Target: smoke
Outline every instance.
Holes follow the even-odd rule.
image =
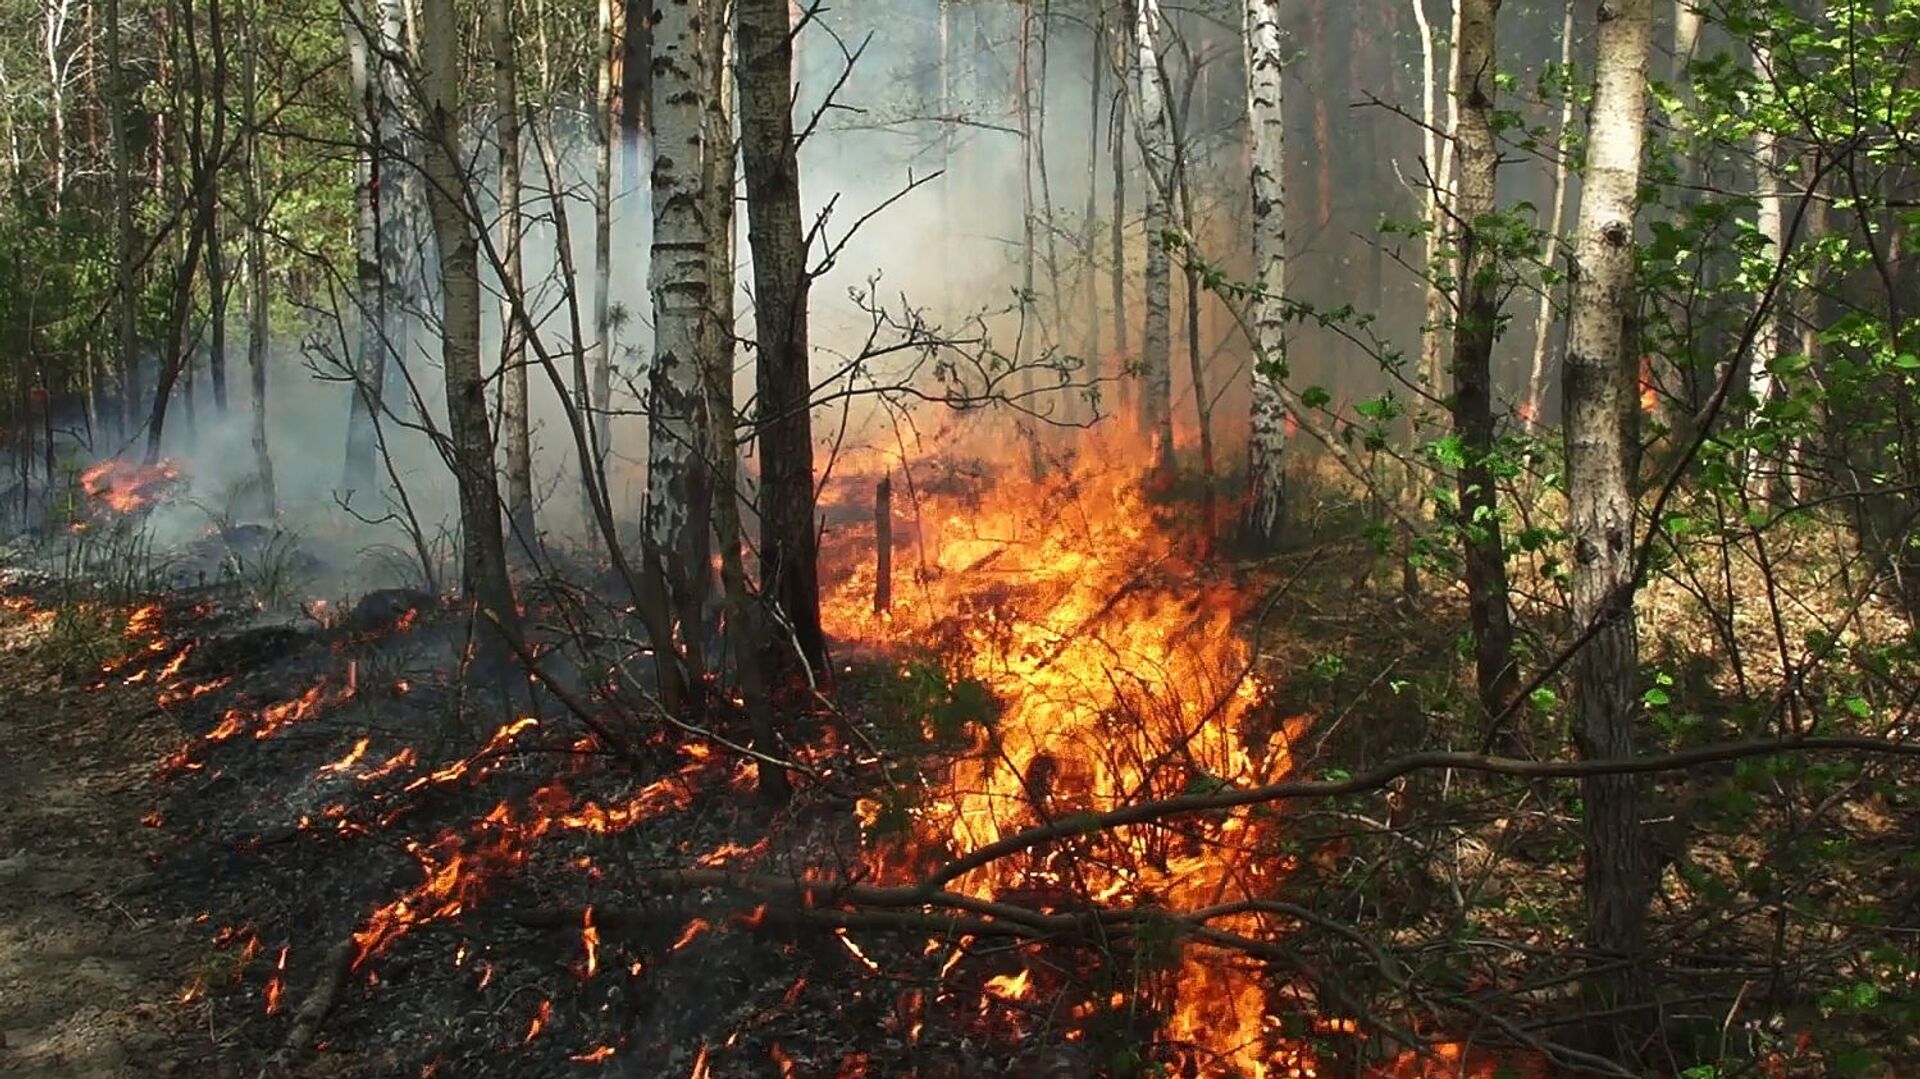
[[[816,385],[832,395],[848,386],[829,382],[875,333],[876,309],[926,332],[984,339],[965,348],[1000,357],[1054,358],[1081,378],[1113,375],[1138,356],[1144,185],[1111,49],[1086,23],[1057,17],[1044,26],[1024,7],[913,1],[889,6],[887,20],[918,32],[875,30],[870,10],[828,10],[796,36],[796,128],[807,131],[800,155],[803,218],[817,229],[810,260],[833,258],[813,284],[811,322]],[[1327,310],[1349,304],[1372,335],[1412,353],[1421,319],[1417,267],[1396,267],[1412,254],[1379,238],[1380,217],[1415,213],[1420,130],[1385,111],[1348,108],[1370,92],[1409,94],[1377,55],[1367,68],[1356,35],[1353,49],[1298,61],[1289,72],[1290,292]],[[269,341],[268,427],[283,524],[305,536],[336,537],[343,546],[403,540],[392,492],[341,489],[350,385],[339,378],[357,332],[350,267],[335,267],[332,287]],[[523,150],[524,270],[540,345],[570,384],[575,353],[594,335],[594,192],[598,157],[584,103],[561,104],[529,133]],[[1169,32],[1168,80],[1180,117],[1196,254],[1231,281],[1248,274],[1242,78],[1233,28],[1181,18]],[[648,254],[651,235],[650,148],[644,144],[615,150],[608,303],[614,313],[610,493],[622,521],[638,520],[644,487],[646,371],[651,342]],[[415,424],[444,430],[445,405],[430,274],[418,319],[388,377],[387,454],[416,521],[435,538],[456,535],[456,491],[438,448]],[[166,527],[178,534],[245,513],[254,473],[247,408],[245,336],[237,301],[228,346],[230,412],[214,413],[204,369],[192,383],[194,423],[185,423],[185,396],[174,401],[164,449],[191,479],[194,509]],[[553,540],[586,533],[563,388],[537,363],[528,371],[535,481],[542,530]],[[1231,463],[1243,434],[1248,352],[1238,325],[1217,294],[1200,294],[1198,347],[1220,460]],[[1373,359],[1339,332],[1302,323],[1291,344],[1296,383],[1329,385],[1338,403],[1388,386]],[[871,395],[837,398],[815,415],[823,444],[895,450],[903,427]],[[1198,412],[1188,353],[1187,297],[1176,259],[1173,306],[1176,423],[1183,449],[1197,442]],[[490,225],[497,212],[491,118],[480,111],[468,124],[479,209]],[[743,183],[736,188],[736,333],[751,341],[753,280]],[[483,358],[496,368],[501,336],[500,283],[483,255]],[[875,358],[859,376],[881,387],[929,366],[921,349]],[[1121,222],[1125,328],[1113,308],[1112,217]],[[1033,16],[1025,85],[1033,107],[1022,123],[1018,64],[1022,16]],[[1063,390],[1043,406],[1077,418],[1089,414],[1081,390]],[[737,350],[736,402],[752,399],[752,350]],[[552,210],[564,201],[575,265],[563,266]],[[1126,193],[1116,208],[1111,139],[1122,129]],[[560,174],[549,183],[539,140],[551,140]],[[1101,413],[1115,412],[1117,386],[1101,386]],[[1330,70],[1345,70],[1344,85],[1315,85]],[[1024,295],[1026,257],[1033,258],[1033,291]],[[1540,187],[1537,167],[1521,183],[1529,194]],[[431,256],[423,214],[413,227]],[[1032,253],[1022,248],[1031,210]],[[905,331],[883,326],[879,344]],[[1323,148],[1354,148],[1329,160]]]

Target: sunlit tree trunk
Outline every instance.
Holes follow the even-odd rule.
[[[1581,759],[1624,760],[1635,756],[1638,648],[1634,619],[1635,502],[1631,460],[1637,364],[1621,336],[1634,302],[1634,236],[1651,34],[1651,0],[1602,0],[1599,9],[1598,49],[1581,207],[1574,236],[1574,270],[1564,393],[1573,626],[1591,637],[1572,660],[1573,737]],[[1583,778],[1587,938],[1599,964],[1609,972],[1591,978],[1597,1011],[1637,1003],[1646,988],[1636,970],[1645,944],[1645,918],[1652,885],[1648,834],[1640,818],[1645,783],[1636,775],[1608,775]]]
[[[441,295],[441,356],[446,388],[448,429],[459,496],[466,594],[485,618],[511,627],[517,619],[507,574],[501,526],[493,440],[488,417],[486,378],[481,368],[479,338],[481,307],[476,233],[463,198],[471,179],[463,173],[461,79],[458,46],[459,24],[453,12],[453,0],[426,0],[420,21],[421,87],[425,100],[423,164],[427,198],[438,254]],[[497,641],[496,633],[482,632],[485,640]]]
[[[1542,412],[1547,379],[1549,338],[1555,322],[1553,300],[1556,288],[1543,279],[1535,315],[1533,346],[1525,402],[1521,410],[1521,419],[1529,431],[1537,430],[1543,419]],[[1565,225],[1570,153],[1564,145],[1572,124],[1575,95],[1564,91],[1559,118],[1553,180],[1553,192],[1542,265],[1550,269],[1557,267],[1561,252],[1561,234]],[[1560,35],[1560,71],[1567,71],[1571,68],[1574,33],[1575,0],[1565,0]]]
[[[1781,176],[1781,156],[1778,134],[1762,122],[1753,135],[1754,165],[1757,198],[1756,231],[1766,244],[1766,259],[1773,260],[1782,256],[1785,236]],[[1747,420],[1750,424],[1758,421],[1774,393],[1774,370],[1779,357],[1783,327],[1778,304],[1770,304],[1755,334],[1748,361],[1748,384],[1755,405]],[[1746,462],[1746,488],[1749,498],[1764,502],[1776,494],[1776,481],[1782,463],[1779,457],[1771,460],[1758,453],[1751,453]],[[1755,74],[1764,84],[1773,78],[1773,63],[1770,49],[1758,41],[1753,45]]]
[[[818,673],[825,670],[826,654],[819,609],[810,397],[808,302],[810,287],[792,122],[793,61],[787,0],[738,0],[737,42],[741,140],[749,213],[748,237],[754,272],[757,414],[760,461],[760,572],[762,593],[772,600],[808,664]],[[783,659],[793,653],[778,642],[771,645]]]
[[[1286,438],[1285,408],[1277,385],[1287,377],[1285,139],[1283,100],[1284,42],[1280,26],[1281,0],[1246,0],[1244,7],[1248,108],[1250,121],[1254,270],[1258,291],[1252,302],[1251,320],[1258,348],[1251,378],[1247,523],[1249,538],[1268,548],[1280,541],[1283,520]]]
[[[1170,224],[1169,203],[1172,176],[1164,82],[1158,41],[1161,19],[1159,0],[1137,0],[1135,39],[1137,56],[1134,69],[1140,145],[1144,162],[1146,247],[1144,279],[1145,310],[1137,423],[1140,433],[1150,441],[1153,469],[1164,476],[1170,474],[1174,465],[1171,393],[1170,326],[1171,266],[1164,238]]]
[[[371,11],[352,13],[346,28],[351,74],[364,111],[366,161],[359,208],[357,272],[361,306],[361,326],[349,412],[344,486],[350,490],[373,490],[377,485],[378,417],[385,405],[385,376],[391,357],[405,358],[409,318],[408,301],[412,275],[409,162],[405,102],[410,91],[405,78],[405,14],[399,0],[375,0]]]
[[[702,345],[712,286],[710,236],[704,217],[707,201],[702,182],[707,177],[707,108],[711,89],[702,35],[717,29],[706,25],[706,0],[661,0],[655,28],[654,113],[656,136],[652,191],[654,226],[650,270],[655,339],[650,373],[648,483],[645,529],[650,560],[682,613],[692,606],[687,600],[708,568],[694,563],[708,522],[692,520],[689,507],[699,500],[701,438],[697,429],[704,391]],[[692,646],[700,627],[682,622],[683,643]],[[696,656],[687,657],[695,679],[700,673]]]
[[[51,145],[48,149],[51,176],[49,207],[56,214],[60,212],[68,183],[67,89],[68,73],[72,59],[65,46],[73,9],[73,0],[42,0],[42,51],[47,70],[47,110]]]
[[[1411,0],[1422,43],[1422,123],[1425,152],[1423,164],[1430,174],[1420,178],[1425,195],[1426,257],[1425,313],[1422,326],[1420,378],[1432,393],[1443,395],[1446,371],[1445,357],[1453,302],[1446,282],[1454,275],[1454,260],[1447,255],[1454,185],[1453,170],[1457,96],[1454,83],[1459,64],[1449,63],[1444,97],[1448,113],[1443,121],[1439,110],[1441,70],[1425,0]],[[1448,0],[1452,15],[1448,40],[1449,55],[1456,51],[1461,21],[1459,0]]]
[[[498,186],[499,191],[503,299],[501,309],[502,333],[501,438],[504,442],[509,551],[532,557],[537,541],[532,481],[525,328],[511,313],[514,302],[524,302],[521,129],[513,32],[515,28],[514,0],[485,0],[485,13],[491,38],[499,167]]]
[[[1500,716],[1518,688],[1496,488],[1492,353],[1498,329],[1501,267],[1489,231],[1495,229],[1498,148],[1495,128],[1497,0],[1459,0],[1460,30],[1454,54],[1459,177],[1455,211],[1459,270],[1451,344],[1452,412],[1462,458],[1456,477],[1461,539],[1480,700],[1489,717]]]
[[[243,71],[243,119],[247,148],[244,182],[245,210],[248,229],[245,253],[249,303],[247,352],[251,411],[250,440],[254,457],[259,511],[268,517],[276,512],[277,495],[267,427],[268,351],[270,330],[267,256],[265,238],[268,221],[264,197],[259,105],[258,65],[262,46],[262,21],[266,0],[252,0],[247,12],[248,39]]]

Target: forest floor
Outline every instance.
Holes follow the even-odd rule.
[[[238,1074],[223,1058],[218,1038],[180,998],[198,951],[190,921],[155,909],[150,896],[156,878],[146,850],[151,833],[140,823],[160,798],[156,763],[177,745],[177,735],[143,687],[116,686],[84,695],[18,649],[16,640],[26,620],[9,610],[0,615],[0,807],[0,1073],[61,1079]]]

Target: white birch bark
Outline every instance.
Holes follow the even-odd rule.
[[[1638,652],[1634,618],[1635,501],[1632,468],[1637,365],[1622,332],[1634,299],[1634,239],[1652,28],[1652,0],[1600,0],[1595,80],[1581,208],[1575,233],[1574,273],[1564,389],[1573,627],[1589,639],[1572,660],[1573,736],[1578,754],[1587,760],[1619,760],[1634,757]],[[1593,990],[1615,1008],[1632,1002],[1643,987],[1630,971],[1645,943],[1645,910],[1651,894],[1651,860],[1640,812],[1645,783],[1637,776],[1609,775],[1583,778],[1588,941],[1603,965],[1616,956],[1629,959],[1629,973],[1601,975]]]
[[[499,166],[498,182],[500,246],[503,296],[499,307],[502,328],[501,377],[501,438],[504,444],[510,553],[532,556],[537,540],[532,486],[528,396],[527,345],[523,323],[512,315],[514,304],[525,302],[522,248],[524,227],[521,194],[521,133],[514,40],[514,0],[483,0],[492,53]]]
[[[1244,6],[1245,60],[1248,75],[1255,282],[1259,290],[1252,304],[1251,318],[1256,340],[1250,404],[1248,529],[1251,537],[1268,546],[1278,540],[1283,510],[1284,456],[1286,445],[1285,409],[1277,385],[1285,378],[1287,358],[1286,315],[1286,211],[1284,185],[1285,141],[1283,101],[1283,68],[1280,0],[1247,0]]]
[[[1522,420],[1529,431],[1537,430],[1541,422],[1548,367],[1548,342],[1555,319],[1553,307],[1554,287],[1542,280],[1534,324],[1533,350]],[[1573,118],[1574,94],[1565,91],[1562,98],[1556,146],[1562,148],[1556,153],[1553,183],[1553,193],[1542,262],[1545,267],[1553,267],[1560,261],[1561,235],[1565,223],[1569,173],[1568,154],[1564,149]],[[1560,45],[1560,71],[1565,72],[1571,68],[1574,31],[1575,1],[1566,0],[1562,21]]]
[[[1139,429],[1149,442],[1155,471],[1170,474],[1173,466],[1173,436],[1171,394],[1170,325],[1171,266],[1164,239],[1170,224],[1171,163],[1172,159],[1158,39],[1162,15],[1159,0],[1138,0],[1135,31],[1137,56],[1135,74],[1139,138],[1146,176],[1145,207],[1144,337],[1141,356]]]
[[[649,382],[648,493],[645,520],[649,551],[669,588],[683,598],[693,575],[707,569],[690,565],[695,533],[708,523],[690,519],[698,473],[696,419],[703,395],[702,331],[711,295],[710,235],[705,221],[706,113],[711,88],[702,36],[706,4],[699,0],[661,0],[656,10],[654,80],[656,146],[653,173],[653,235],[649,278],[655,335]],[[683,637],[699,628],[682,624]]]
[[[1762,123],[1754,132],[1753,143],[1757,201],[1756,230],[1766,243],[1765,259],[1779,260],[1784,242],[1784,201],[1780,177],[1781,157],[1778,134]],[[1779,304],[1771,304],[1757,330],[1748,360],[1749,389],[1755,403],[1748,415],[1749,426],[1755,423],[1774,393],[1774,369],[1780,354],[1782,327]],[[1779,461],[1767,461],[1755,452],[1746,461],[1746,482],[1749,496],[1763,501],[1773,494],[1772,474],[1779,468]],[[1753,45],[1755,73],[1761,81],[1771,80],[1773,64],[1770,49],[1758,41]]]

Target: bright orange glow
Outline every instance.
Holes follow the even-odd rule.
[[[669,949],[673,951],[681,950],[697,938],[711,929],[712,925],[708,920],[696,917],[687,924],[679,937]]]
[[[688,1079],[709,1079],[709,1065],[708,1060],[709,1048],[704,1042],[699,1049]]]
[[[1289,746],[1309,721],[1273,717],[1251,672],[1252,651],[1237,627],[1246,605],[1177,513],[1152,504],[1150,476],[1126,463],[1152,459],[1122,439],[1089,437],[1072,464],[1037,479],[1026,447],[1011,439],[984,455],[991,479],[970,485],[956,483],[895,506],[892,609],[884,619],[874,614],[873,539],[870,525],[829,533],[822,555],[830,585],[822,610],[831,633],[874,653],[930,651],[940,657],[949,685],[969,680],[989,690],[1002,709],[990,727],[977,721],[947,735],[964,746],[944,780],[946,794],[914,808],[905,840],[876,842],[875,873],[894,880],[914,880],[930,866],[1048,821],[1189,792],[1272,783],[1293,769]],[[949,886],[974,898],[1072,889],[1105,903],[1187,910],[1271,895],[1283,870],[1280,860],[1257,853],[1272,840],[1272,817],[1240,808],[1186,823],[1179,833],[1152,827],[1126,828],[1076,841],[1072,851],[1045,847],[974,870]],[[1282,1049],[1270,1035],[1267,979],[1224,962],[1207,947],[1188,945],[1168,991],[1170,1040],[1203,1046],[1247,1079],[1274,1077]],[[848,477],[897,468],[897,461],[854,461],[837,466],[846,500],[871,505],[871,489]],[[1279,932],[1263,915],[1239,914],[1212,920],[1213,928],[1257,937]]]
[[[592,907],[588,905],[583,913],[582,943],[585,954],[583,969],[585,977],[592,978],[598,971],[599,931],[594,924]]]
[[[523,1044],[531,1041],[540,1034],[551,1020],[552,1008],[552,1000],[542,1000],[539,1005],[525,1035],[522,1040]]]
[[[265,1010],[268,1015],[278,1014],[282,1005],[282,998],[289,947],[283,947],[279,953],[274,974],[270,978],[265,989]]]
[[[80,483],[90,499],[120,513],[132,513],[170,499],[175,485],[181,474],[171,461],[162,461],[153,465],[144,465],[118,459],[108,459],[81,472]]]
[[[573,1054],[568,1057],[568,1061],[583,1063],[601,1063],[613,1057],[616,1051],[612,1045],[600,1045],[581,1053]]]

